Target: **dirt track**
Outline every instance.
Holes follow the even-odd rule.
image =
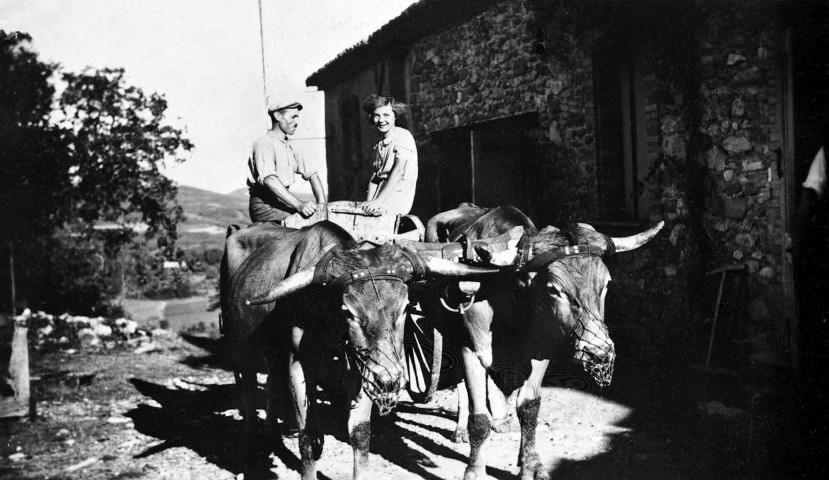
[[[217,340],[207,337],[175,336],[155,340],[161,349],[140,355],[121,347],[110,350],[33,352],[33,374],[42,378],[35,385],[38,419],[1,424],[0,478],[64,478],[231,479],[242,473],[240,423],[234,409],[232,374],[224,369],[216,352]],[[781,438],[794,434],[785,419],[795,406],[784,397],[763,392],[762,385],[751,384],[756,391],[751,404],[739,404],[747,392],[738,388],[722,389],[716,382],[688,372],[678,375],[674,365],[651,366],[621,355],[613,386],[603,392],[563,388],[553,375],[544,390],[538,433],[539,450],[555,477],[566,479],[807,478],[794,475],[781,449]],[[403,403],[394,414],[374,421],[370,463],[373,478],[461,478],[469,446],[451,443],[455,395],[442,391],[430,405]],[[344,412],[327,404],[321,406],[326,437],[319,478],[351,478],[352,452],[347,444]],[[519,436],[517,432],[492,435],[487,452],[490,476],[499,479],[515,478]],[[285,447],[270,457],[270,473],[280,478],[298,478],[296,439],[285,438]],[[92,378],[72,376],[66,372],[96,373]],[[716,397],[727,402],[719,405],[708,400]]]

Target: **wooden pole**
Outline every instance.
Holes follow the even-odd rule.
[[[14,259],[14,245],[12,240],[8,240],[9,258],[9,273],[11,293],[11,313],[13,317],[16,315],[16,289],[15,282]]]
[[[9,251],[11,294],[11,313],[15,323],[8,369],[8,376],[11,380],[10,385],[14,391],[14,397],[0,398],[0,418],[15,417],[20,417],[33,413],[30,408],[30,383],[28,345],[27,337],[28,331],[28,318],[16,319],[16,297],[14,267],[14,254],[13,241],[8,242]]]

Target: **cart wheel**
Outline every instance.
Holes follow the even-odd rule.
[[[441,368],[443,344],[443,335],[435,329],[431,321],[420,312],[415,305],[410,305],[406,317],[404,335],[404,347],[407,364],[408,381],[407,390],[411,399],[417,403],[428,403],[432,398],[438,386]]]

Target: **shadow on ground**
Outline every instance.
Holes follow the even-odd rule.
[[[582,480],[607,479],[762,479],[827,478],[827,406],[817,384],[805,380],[788,369],[742,365],[724,372],[713,372],[695,368],[684,359],[665,357],[659,364],[641,358],[617,362],[612,387],[591,393],[631,408],[631,414],[618,425],[623,431],[607,435],[609,447],[605,453],[580,461],[566,460],[555,465],[550,474],[555,478]],[[582,383],[579,372],[550,377],[545,384]]]
[[[604,479],[732,479],[825,478],[827,407],[815,384],[793,376],[789,370],[738,368],[726,374],[707,373],[690,367],[686,359],[664,356],[660,362],[627,354],[618,361],[612,386],[599,391],[576,366],[560,367],[545,378],[545,385],[574,388],[630,408],[632,412],[609,433],[604,433],[607,447],[602,454],[578,461],[557,459],[551,473],[554,478],[583,480]],[[181,446],[194,451],[212,463],[234,474],[245,472],[266,476],[271,465],[268,456],[271,451],[291,470],[299,471],[299,460],[278,435],[275,442],[259,437],[255,448],[245,444],[241,431],[241,422],[225,411],[234,409],[234,385],[195,385],[193,390],[177,389],[135,378],[130,381],[139,392],[158,403],[140,405],[128,414],[139,431],[161,441],[137,455],[145,458],[166,449]],[[442,457],[466,463],[466,455],[406,427],[415,426],[448,439],[452,432],[430,423],[392,415],[373,418],[371,452],[423,479],[437,480],[433,458]],[[324,399],[317,405],[323,432],[347,444],[347,410],[333,400]],[[193,367],[228,368],[220,339],[183,335],[184,339],[208,352],[205,356],[189,356],[181,362]],[[397,412],[452,419],[451,413],[424,405],[401,402]],[[489,475],[500,480],[514,478],[509,471],[489,467]],[[260,390],[259,408],[264,408],[265,398]],[[327,448],[322,456],[332,454]]]

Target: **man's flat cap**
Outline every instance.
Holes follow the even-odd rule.
[[[293,97],[281,96],[269,96],[267,104],[269,113],[271,112],[283,110],[293,108],[298,110],[302,110],[303,106],[297,101]]]

